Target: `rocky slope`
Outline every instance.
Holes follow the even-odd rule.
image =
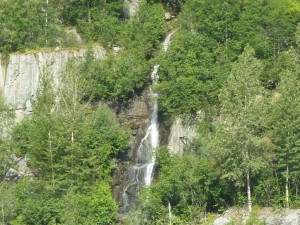
[[[76,58],[84,56],[88,49],[82,49],[77,51],[65,51],[43,52],[28,54],[12,54],[8,57],[0,56],[0,89],[9,104],[16,109],[16,118],[19,120],[31,111],[31,102],[34,98],[38,87],[39,77],[46,69],[52,74],[55,87],[59,82],[59,75],[63,70],[69,59],[74,57]],[[100,47],[95,47],[93,50],[96,58],[104,58],[106,53],[104,49]]]
[[[83,57],[87,51],[85,48],[77,51],[64,51],[42,52],[30,54],[12,54],[6,59],[2,57],[0,64],[0,90],[11,107],[15,109],[17,122],[25,116],[31,113],[31,102],[35,98],[38,87],[39,80],[42,73],[46,70],[52,74],[54,83],[54,87],[58,87],[60,82],[60,75],[69,59]],[[119,169],[115,172],[113,186],[113,192],[115,199],[119,202],[121,211],[127,211],[123,209],[124,205],[122,199],[123,181],[127,179],[128,175],[126,168],[136,160],[136,151],[140,144],[141,140],[145,135],[149,121],[153,108],[153,104],[151,97],[150,90],[146,89],[142,94],[131,99],[127,108],[118,109],[116,113],[121,126],[131,129],[131,136],[130,149],[125,155],[120,157]],[[170,128],[171,129],[160,133],[166,139],[162,142],[168,146],[172,154],[182,154],[184,147],[191,138],[195,136],[195,130],[196,126],[188,126],[183,124],[182,120],[178,118]],[[31,176],[31,171],[26,167],[26,162],[22,157],[22,161],[25,166],[18,166],[18,159],[13,159],[16,161],[15,168],[10,168],[5,175],[5,179],[10,180],[17,180],[25,176]],[[100,47],[95,47],[94,50],[95,57],[101,59],[105,57],[106,51]],[[114,48],[113,51],[117,52]]]
[[[263,208],[259,208],[254,209],[250,216],[248,215],[247,210],[234,208],[229,208],[231,209],[226,210],[223,215],[218,218],[214,221],[213,225],[239,224],[254,224],[261,225],[259,224],[272,225],[300,225],[300,209],[281,209]]]

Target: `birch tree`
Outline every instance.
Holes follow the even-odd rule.
[[[246,46],[244,51],[233,65],[232,70],[224,87],[221,91],[219,98],[221,103],[220,118],[216,125],[217,131],[215,136],[217,144],[217,156],[220,160],[223,176],[225,178],[235,181],[237,186],[244,186],[243,180],[246,180],[247,194],[247,202],[249,213],[252,208],[251,189],[251,176],[262,168],[265,164],[264,159],[265,152],[263,146],[262,129],[261,124],[263,124],[261,119],[264,109],[264,91],[259,82],[259,77],[263,70],[262,63],[254,57],[254,51],[250,46]]]
[[[59,110],[63,119],[63,126],[65,130],[65,140],[66,146],[64,158],[64,161],[67,166],[64,168],[66,169],[65,173],[69,175],[69,179],[71,183],[77,179],[74,170],[76,163],[78,157],[76,156],[80,151],[80,139],[79,141],[80,133],[80,127],[86,115],[90,113],[90,105],[88,101],[82,101],[84,96],[84,82],[81,74],[78,68],[78,63],[72,58],[68,63],[65,70],[62,74],[62,78],[58,96],[59,101],[58,104]]]

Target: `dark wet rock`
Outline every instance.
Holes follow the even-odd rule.
[[[135,96],[129,104],[127,108],[123,108],[119,111],[118,116],[121,126],[131,129],[130,149],[126,152],[126,156],[119,162],[118,168],[114,171],[112,187],[113,193],[114,198],[118,201],[121,215],[133,207],[136,197],[138,193],[140,182],[143,178],[142,170],[136,170],[136,174],[131,172],[130,168],[133,165],[137,164],[137,150],[144,136],[145,136],[151,115],[152,109],[149,104],[151,104],[150,95],[150,91],[145,91],[139,96]],[[128,186],[129,180],[131,184]],[[134,182],[135,178],[138,181]]]

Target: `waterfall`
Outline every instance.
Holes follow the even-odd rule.
[[[150,124],[147,130],[146,136],[145,137],[142,141],[141,145],[139,149],[138,152],[143,152],[143,149],[140,149],[144,146],[143,142],[148,140],[148,135],[150,139],[150,144],[148,145],[148,149],[145,150],[148,151],[149,156],[148,163],[146,166],[146,173],[144,179],[145,184],[146,186],[150,186],[152,179],[152,175],[155,163],[155,156],[156,150],[158,146],[159,137],[159,133],[157,121],[158,113],[158,107],[157,100],[156,101],[157,94],[156,93],[152,93],[152,95],[154,99],[154,105]],[[152,81],[152,85],[155,85],[157,82],[159,77],[158,76],[159,64],[155,65],[151,75]]]
[[[156,151],[159,145],[159,141],[158,116],[158,112],[157,93],[153,93],[151,89],[151,94],[154,102],[153,109],[150,122],[147,131],[140,144],[137,150],[136,163],[135,165],[129,166],[128,171],[127,183],[126,184],[122,194],[123,202],[123,207],[124,213],[132,208],[135,204],[135,199],[141,187],[146,186],[150,186],[153,176],[154,167],[155,165]],[[160,65],[156,64],[153,68],[151,73],[152,85],[153,86],[157,83],[159,78],[158,73]],[[167,51],[170,41],[171,37],[175,30],[167,35],[163,43],[162,47],[163,51]]]
[[[150,150],[151,158],[151,159],[146,166],[145,183],[146,186],[150,186],[152,180],[153,174],[154,165],[155,165],[156,150],[158,146],[159,137],[159,133],[157,121],[158,114],[158,104],[156,99],[157,95],[157,93],[151,93],[154,98],[154,108],[152,113],[151,122],[149,127],[147,133],[149,132],[151,143],[150,147],[148,151]],[[159,78],[158,73],[160,65],[156,64],[153,69],[152,74],[151,72],[152,85],[154,85],[157,83]],[[173,31],[167,35],[163,43],[163,50],[166,52],[168,48],[170,41],[171,36],[172,36],[175,31]],[[147,139],[148,135],[146,134],[145,138]],[[142,142],[143,142],[145,140],[143,138]],[[142,146],[144,144],[143,143],[140,145]]]

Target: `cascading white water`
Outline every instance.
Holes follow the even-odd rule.
[[[155,163],[156,151],[156,150],[158,146],[159,137],[159,133],[157,121],[158,113],[158,104],[156,99],[157,95],[156,93],[152,93],[152,95],[154,99],[154,107],[151,119],[151,122],[146,135],[142,142],[147,141],[149,135],[150,137],[151,144],[149,147],[148,152],[150,149],[151,158],[147,165],[146,166],[145,183],[146,186],[150,186],[152,180],[152,176]],[[156,64],[151,74],[152,84],[153,86],[157,83],[159,78],[158,73],[160,65]],[[168,48],[170,41],[171,36],[175,32],[170,32],[166,37],[163,43],[163,50],[166,52]],[[143,146],[143,143],[140,145]]]
[[[149,138],[147,136],[150,136],[150,145],[148,151],[150,158],[147,165],[146,166],[146,173],[144,179],[146,187],[147,186],[151,185],[153,169],[155,164],[155,156],[156,150],[158,146],[159,137],[159,133],[157,121],[158,113],[158,107],[157,100],[156,101],[157,94],[156,93],[152,93],[152,95],[154,99],[154,106],[151,118],[151,121],[149,126],[147,132],[149,135],[146,134],[146,140]],[[152,84],[155,85],[157,82],[159,77],[158,76],[159,64],[155,65],[151,75],[152,80]]]
[[[158,111],[158,104],[156,99],[157,95],[156,93],[151,93],[154,98],[154,107],[151,119],[151,122],[149,127],[148,130],[150,134],[151,141],[151,145],[150,147],[152,158],[151,156],[151,161],[149,161],[146,167],[145,182],[145,186],[150,186],[152,180],[152,176],[155,163],[156,151],[156,150],[158,146],[159,136],[159,132],[157,123]],[[160,65],[156,64],[151,74],[152,84],[153,86],[157,83],[159,78],[158,73]],[[172,36],[175,31],[173,31],[167,35],[163,43],[163,50],[166,52],[168,48],[170,41],[171,36]]]
[[[123,191],[123,204],[126,212],[130,209],[133,204],[135,196],[132,195],[137,194],[141,186],[150,186],[151,182],[153,178],[153,172],[155,164],[156,152],[157,147],[158,149],[159,142],[158,117],[158,112],[157,93],[151,93],[154,101],[153,111],[151,116],[151,120],[146,133],[144,137],[141,141],[141,143],[137,151],[137,156],[136,160],[137,164],[132,166],[128,168],[128,182],[126,186]],[[156,64],[153,69],[151,74],[152,84],[153,86],[157,83],[159,78],[158,73],[160,65]],[[170,41],[172,34],[176,31],[173,31],[167,35],[163,43],[163,50],[167,51]]]

